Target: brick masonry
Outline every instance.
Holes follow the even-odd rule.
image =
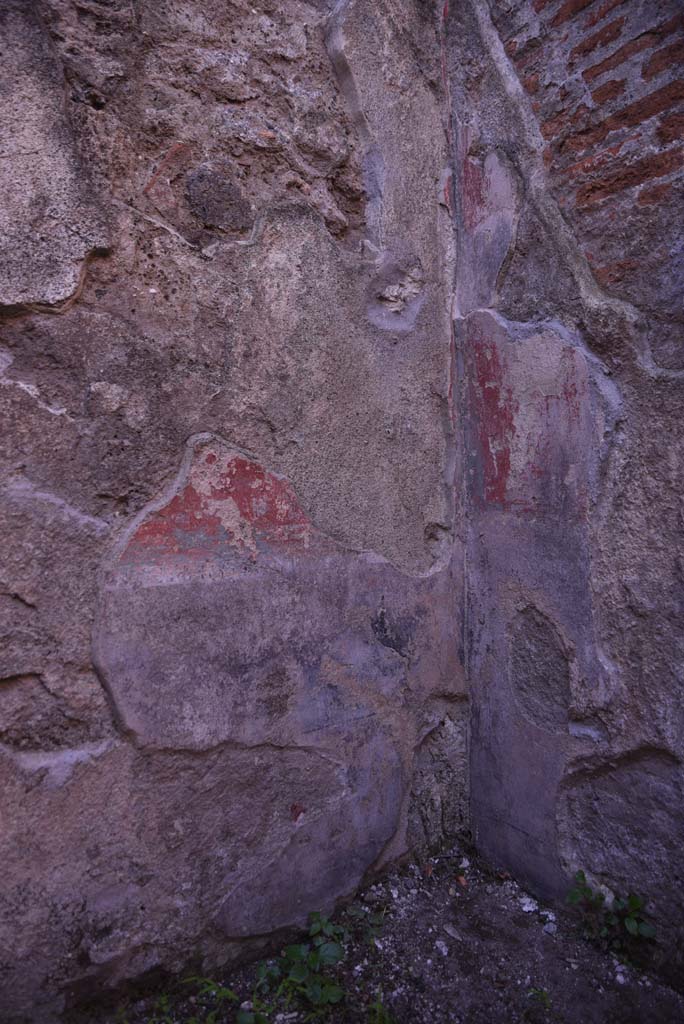
[[[673,261],[680,249],[684,153],[681,140],[684,111],[684,12],[678,0],[564,2],[546,2],[492,4],[492,15],[512,63],[528,95],[546,143],[544,156],[553,190],[566,219],[576,233],[599,282],[615,296],[650,308],[663,322],[663,329],[653,341],[655,359],[668,368],[684,366],[684,354],[674,338],[675,325],[681,322],[680,294],[671,284]],[[650,242],[638,259],[629,257],[644,238]],[[650,295],[644,296],[643,275],[650,279]]]

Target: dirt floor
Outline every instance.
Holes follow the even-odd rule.
[[[371,1024],[516,1024],[664,1024],[684,1022],[684,997],[650,971],[629,966],[585,940],[577,913],[566,907],[546,908],[504,874],[491,870],[471,854],[455,849],[419,867],[413,864],[371,885],[333,919],[343,932],[323,920],[324,931],[292,940],[298,948],[288,947],[289,959],[262,961],[261,973],[278,967],[280,976],[258,986],[259,964],[244,966],[224,977],[205,981],[179,979],[149,997],[122,1002],[115,1013],[86,1019],[104,1024],[299,1024],[309,1020]],[[282,987],[282,977],[299,961],[303,987],[315,997],[330,996],[340,1002],[316,1007],[291,984]],[[303,957],[326,941],[324,958],[342,955],[341,961],[310,972]],[[644,940],[645,959],[658,963],[658,946]],[[669,979],[679,988],[679,978]]]

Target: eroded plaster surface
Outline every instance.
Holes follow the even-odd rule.
[[[3,180],[0,360],[3,567],[0,576],[0,750],[1,788],[0,989],[8,1021],[58,1021],[83,999],[154,971],[181,969],[192,953],[210,970],[352,892],[367,874],[412,851],[418,856],[469,829],[483,854],[543,894],[561,896],[579,866],[600,884],[643,891],[670,936],[681,928],[682,816],[681,288],[681,85],[675,50],[684,28],[677,3],[612,5],[548,0],[485,3],[163,0],[155,1],[4,3]]]

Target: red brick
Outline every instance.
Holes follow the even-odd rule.
[[[521,51],[516,53],[512,58],[517,70],[520,71],[530,64],[541,54],[540,40],[537,38],[531,40],[525,45]]]
[[[633,127],[662,112],[666,111],[684,98],[684,80],[678,80],[668,84],[657,90],[642,97],[631,104],[612,114],[601,123],[573,134],[563,140],[562,148],[577,151],[588,148],[601,142],[612,131],[622,128]],[[542,135],[545,127],[542,125]]]
[[[611,130],[621,127],[631,127],[667,110],[672,106],[684,99],[684,80],[675,80],[637,100],[609,117],[607,123]]]
[[[684,138],[684,111],[677,111],[668,114],[661,120],[657,132],[660,141],[665,144]]]
[[[652,178],[665,176],[684,165],[684,150],[675,149],[647,156],[631,164],[624,165],[581,187],[576,194],[577,205],[583,208],[640,184]]]
[[[559,149],[564,153],[568,151],[573,152],[580,152],[591,148],[601,143],[609,133],[609,128],[604,123],[591,128],[587,128],[564,139],[560,144]]]
[[[598,170],[610,163],[613,162],[627,141],[632,141],[634,137],[609,147],[566,167],[562,171],[562,175],[573,177],[581,177]]]
[[[562,24],[579,13],[593,2],[593,0],[566,0],[553,18],[550,23],[552,27],[556,27]]]
[[[592,35],[587,37],[580,43],[571,50],[570,57],[571,61],[584,56],[596,49],[616,40],[620,35],[625,22],[625,18],[621,17],[610,23]]]
[[[592,100],[598,105],[614,99],[621,95],[625,89],[625,79],[619,81],[613,80],[606,83],[597,88],[592,94]]]
[[[649,80],[663,71],[670,70],[675,67],[684,63],[684,37],[656,52],[652,56],[644,65],[642,71],[642,78]]]
[[[551,3],[554,1],[552,0],[534,0],[533,7],[536,13],[538,13]]]
[[[660,183],[648,189],[644,189],[639,193],[638,200],[639,205],[652,205],[661,203],[672,191],[672,183]]]
[[[543,122],[540,126],[540,130],[542,135],[545,139],[549,139],[561,134],[564,127],[573,127],[583,123],[591,113],[590,108],[583,104],[575,110],[573,114],[568,114],[566,110],[562,110],[553,117]]]
[[[589,82],[604,73],[615,68],[635,54],[654,46],[662,39],[666,37],[678,28],[684,26],[684,15],[677,15],[668,21],[630,40],[603,61],[583,71],[583,78]]]
[[[526,91],[530,94],[536,94],[539,89],[539,74],[535,73],[524,79],[522,83]]]
[[[645,33],[645,34],[629,41],[602,62],[587,69],[582,73],[585,81],[590,82],[607,71],[611,70],[623,63],[636,53],[653,46],[657,44],[657,38],[654,33]]]
[[[599,169],[607,163],[610,163],[622,146],[617,147],[609,147],[564,168],[562,173],[567,176],[583,176]]]
[[[674,16],[654,29],[660,39],[664,38],[669,35],[680,29],[684,29],[684,13],[679,14]]]
[[[626,259],[601,267],[593,267],[594,275],[599,283],[604,287],[610,286],[620,283],[629,272],[638,269],[641,265],[638,260],[630,259]]]
[[[584,27],[587,28],[593,27],[615,8],[624,4],[627,0],[607,0],[595,11],[590,13],[584,22]]]

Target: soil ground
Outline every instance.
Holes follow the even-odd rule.
[[[567,907],[545,907],[504,874],[491,870],[470,853],[455,849],[420,866],[411,865],[375,881],[333,919],[347,928],[344,959],[325,973],[345,991],[341,1002],[316,1015],[310,1006],[264,994],[269,1024],[298,1024],[315,1019],[334,1024],[517,1024],[683,1024],[684,995],[653,973],[622,964],[613,954],[601,951],[584,939],[577,915]],[[239,966],[215,982],[236,994],[237,1000],[201,993],[199,985],[180,978],[146,998],[123,1001],[115,1013],[87,1017],[88,1021],[108,1024],[235,1024],[240,1010],[250,1013],[258,964]],[[658,946],[650,958],[657,963]],[[679,978],[669,978],[679,990]],[[292,941],[306,942],[306,935]]]

